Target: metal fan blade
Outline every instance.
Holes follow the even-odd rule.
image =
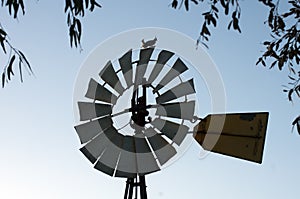
[[[121,153],[121,147],[123,144],[123,142],[124,136],[120,134],[115,134],[113,137],[113,142],[111,142],[107,145],[105,150],[95,165],[94,168],[107,174],[111,176],[113,176],[115,169],[116,168],[120,153]]]
[[[195,101],[191,101],[187,102],[179,102],[175,103],[161,104],[161,106],[158,106],[156,111],[156,115],[169,117],[183,119],[192,120],[194,115],[195,103]]]
[[[224,114],[217,114],[209,115],[201,121],[197,127],[196,126],[194,137],[201,146],[206,150],[238,158],[255,162],[260,163],[262,162],[264,144],[265,140],[268,117],[268,112],[262,112],[260,113],[246,113]],[[220,127],[220,123],[224,123],[223,129]]]
[[[112,109],[111,105],[105,104],[94,103],[86,102],[78,102],[79,112],[80,116],[80,120],[83,121],[92,119],[108,115],[112,113]]]
[[[119,144],[119,141],[121,134],[118,134],[117,130],[112,126],[102,131],[104,132],[99,134],[89,142],[83,147],[79,150],[93,163],[95,163],[97,160],[105,150],[109,144],[114,143]],[[113,143],[112,141],[113,139]]]
[[[133,79],[132,62],[132,50],[130,50],[122,56],[119,60],[119,62],[121,69],[122,72],[128,87],[133,84]]]
[[[135,84],[139,85],[143,83],[143,78],[145,74],[146,70],[152,54],[154,50],[154,48],[145,48],[147,49],[142,49],[140,50],[140,54],[136,69]]]
[[[108,61],[108,62],[103,69],[99,74],[100,77],[107,83],[116,91],[121,95],[124,91],[125,90],[122,85],[115,71],[111,62],[112,61]]]
[[[103,152],[104,151],[106,146],[109,142],[109,141],[103,132],[89,142],[83,147],[79,150],[91,161],[89,162],[95,163],[100,156]]]
[[[147,130],[146,128],[145,134],[155,154],[158,159],[159,163],[162,165],[164,164],[177,153],[174,147],[170,144],[160,135],[152,128],[148,128]]]
[[[159,104],[161,104],[178,98],[183,96],[195,93],[194,82],[193,84],[193,79],[190,79],[189,81],[181,83],[173,88],[164,93],[156,98],[156,102]]]
[[[97,83],[94,79],[90,79],[89,86],[88,84],[88,89],[86,94],[85,97],[92,99],[93,99],[105,102],[115,104],[117,100],[117,96],[116,96],[103,86]]]
[[[115,175],[115,177],[121,177],[132,178],[136,177],[137,173],[138,173],[137,168],[137,162],[135,150],[135,145],[134,138],[131,136],[125,136],[123,142],[122,150],[117,167]]]
[[[169,139],[173,141],[179,146],[182,142],[186,136],[188,132],[189,128],[187,126],[178,124],[167,120],[159,119],[161,118],[157,118],[151,122],[152,125],[161,132],[162,132],[162,134],[167,136]]]
[[[150,60],[152,54],[154,50],[154,48],[145,48],[147,49],[142,49],[140,50],[140,54],[138,62],[137,66],[138,64],[138,66],[141,65],[147,65]]]
[[[179,57],[173,66],[170,70],[162,79],[155,89],[153,90],[153,94],[162,88],[179,75],[189,69],[187,67]]]
[[[74,127],[80,139],[81,143],[81,144],[85,143],[89,141],[104,130],[111,126],[112,126],[112,120],[110,116],[106,117],[104,117],[93,121],[78,125]]]
[[[175,53],[165,50],[163,50],[159,53],[158,58],[156,64],[155,64],[153,69],[150,75],[148,80],[146,80],[150,83],[152,83],[157,77],[163,68],[164,66],[167,62],[174,54]]]
[[[150,148],[145,138],[141,138],[142,134],[137,134],[139,135],[134,135],[135,143],[135,147],[137,162],[137,166],[138,174],[140,175],[144,175],[160,170],[160,169]]]

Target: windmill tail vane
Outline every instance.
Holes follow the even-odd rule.
[[[194,137],[197,142],[206,150],[217,153],[250,161],[258,163],[262,163],[264,145],[266,136],[268,118],[269,112],[256,112],[254,113],[242,113],[220,114],[211,114],[206,117],[195,127],[194,132]],[[223,124],[220,132],[220,123],[224,123]]]

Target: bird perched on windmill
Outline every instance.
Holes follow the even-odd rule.
[[[155,46],[155,45],[157,41],[157,37],[153,38],[155,39],[149,40],[145,42],[143,38],[142,40],[142,48],[156,47]]]

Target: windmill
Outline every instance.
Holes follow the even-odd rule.
[[[136,199],[138,190],[141,199],[147,199],[146,183],[145,176],[152,173],[160,171],[163,167],[176,158],[185,140],[192,134],[195,140],[206,150],[259,163],[262,162],[263,151],[268,117],[268,113],[264,112],[220,114],[210,114],[202,119],[198,117],[197,77],[193,70],[194,66],[184,57],[168,48],[161,48],[154,45],[165,35],[170,36],[170,30],[150,29],[136,31],[140,33],[147,33],[154,35],[155,39],[143,42],[142,48],[130,48],[124,51],[122,49],[117,52],[121,54],[103,61],[98,52],[99,57],[95,56],[90,64],[96,65],[97,75],[86,74],[85,78],[86,84],[82,87],[80,100],[75,99],[78,121],[75,128],[82,145],[80,150],[89,161],[93,164],[94,168],[108,175],[127,179],[124,196],[125,199],[133,199],[134,192]],[[119,44],[121,40],[117,38],[113,44]],[[100,60],[103,64],[99,66],[95,59]],[[124,35],[120,34],[118,38],[124,39]],[[82,86],[81,79],[76,81]],[[104,48],[107,52],[107,45],[103,44]]]

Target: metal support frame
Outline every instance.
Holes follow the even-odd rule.
[[[124,199],[133,199],[133,195],[133,194],[135,190],[135,197],[134,199],[137,199],[138,197],[138,188],[139,186],[140,198],[141,199],[147,199],[147,193],[146,189],[145,176],[139,176],[139,181],[138,183],[137,180],[138,178],[128,178],[126,182],[125,192],[124,197]]]
[[[149,116],[149,111],[147,111],[147,100],[146,91],[147,87],[146,85],[142,85],[142,96],[139,97],[139,94],[138,85],[135,85],[131,101],[131,106],[130,110],[132,114],[131,118],[134,123],[144,128],[145,124],[149,123],[151,119],[148,118],[149,121],[146,121],[145,117]],[[138,197],[138,189],[140,193],[140,199],[147,199],[147,193],[146,188],[145,177],[146,176],[142,175],[134,178],[127,178],[125,190],[124,199],[133,199],[133,194],[135,191],[135,199],[139,198]],[[147,82],[145,78],[143,78],[143,82]]]

